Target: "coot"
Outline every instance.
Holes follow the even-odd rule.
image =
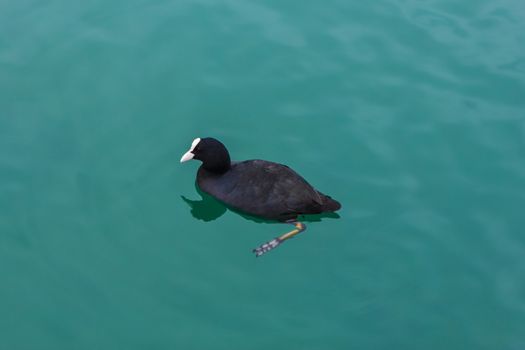
[[[196,159],[202,162],[197,174],[197,184],[202,191],[209,194],[229,206],[239,211],[261,218],[291,223],[297,228],[260,246],[252,251],[259,256],[276,247],[284,241],[305,230],[306,226],[302,223],[297,221],[297,216],[305,214],[317,214],[336,211],[342,207],[339,202],[313,188],[307,181],[288,166],[264,160],[249,160],[237,162],[231,162],[228,150],[221,142],[213,138],[197,138],[192,142],[191,147],[181,158],[181,163],[192,159]]]

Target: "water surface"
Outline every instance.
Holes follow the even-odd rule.
[[[406,0],[351,3],[333,0],[321,3],[228,0],[212,1],[36,1],[0,2],[0,281],[0,348],[5,349],[432,349],[523,349],[525,345],[525,239],[523,234],[525,193],[525,10],[519,0],[416,1]],[[319,189],[343,202],[340,218],[310,222],[306,232],[257,260],[250,249],[290,229],[285,225],[255,222],[215,205],[204,208],[211,218],[195,218],[185,200],[201,199],[193,184],[198,163],[177,163],[195,137],[213,136],[226,143],[234,160],[261,158],[289,164]]]

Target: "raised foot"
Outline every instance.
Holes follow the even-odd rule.
[[[275,238],[268,242],[267,242],[252,250],[255,254],[257,258],[258,257],[275,248],[280,244],[283,242],[279,238]]]
[[[288,239],[293,237],[306,229],[306,225],[297,221],[289,222],[289,223],[294,225],[295,229],[276,238],[268,242],[261,245],[257,248],[253,249],[253,251],[256,255],[258,257],[275,248],[283,242]]]

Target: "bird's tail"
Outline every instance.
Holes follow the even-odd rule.
[[[341,209],[341,204],[337,201],[331,198],[331,197],[320,192],[318,192],[321,197],[323,202],[322,207],[322,211],[325,212],[333,212],[338,210]]]

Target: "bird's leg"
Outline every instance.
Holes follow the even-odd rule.
[[[268,242],[261,245],[253,250],[257,257],[258,257],[271,250],[275,248],[283,242],[288,239],[293,237],[306,229],[306,225],[300,222],[295,221],[289,222],[295,226],[295,229],[280,236]]]

